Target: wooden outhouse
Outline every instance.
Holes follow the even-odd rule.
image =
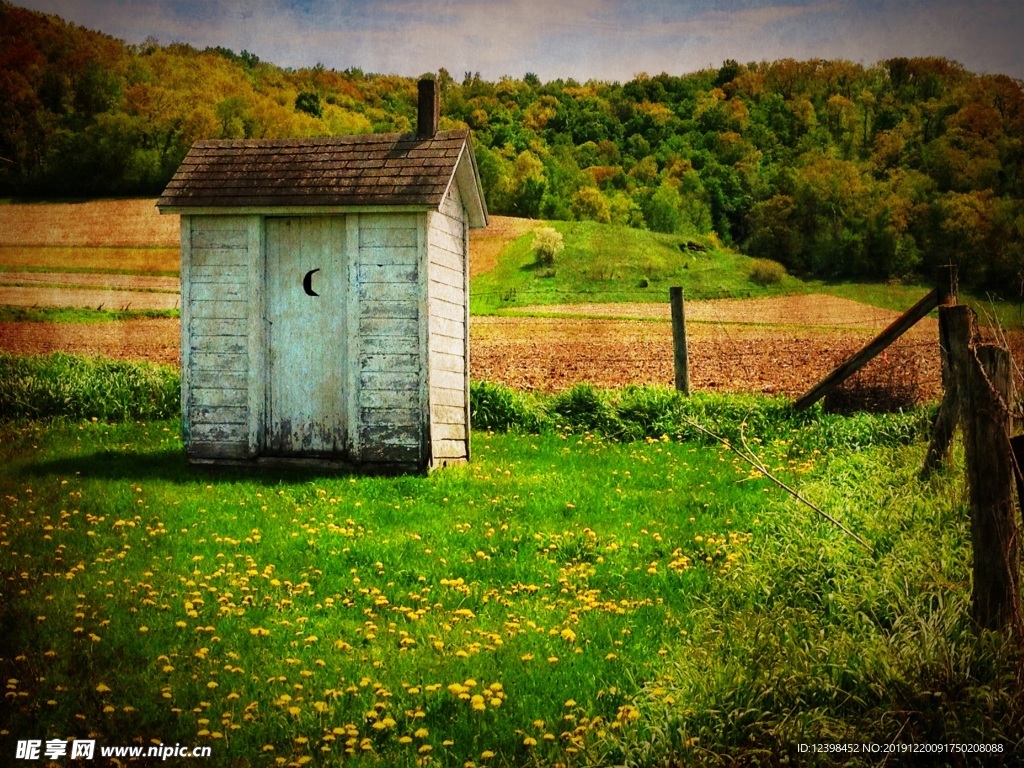
[[[190,460],[201,463],[282,461],[321,462],[368,471],[417,471],[469,459],[469,365],[468,228],[487,226],[487,210],[467,130],[437,131],[438,91],[434,81],[421,81],[417,133],[272,140],[200,141],[194,145],[157,203],[160,212],[181,214],[183,440]]]

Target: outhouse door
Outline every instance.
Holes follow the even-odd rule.
[[[338,455],[345,450],[347,439],[347,385],[346,312],[349,260],[345,252],[345,225],[342,217],[304,217],[270,218],[265,219],[266,297],[268,327],[267,382],[268,403],[265,442],[269,454],[287,456]]]

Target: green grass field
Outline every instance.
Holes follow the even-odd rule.
[[[7,684],[0,715],[0,749],[18,738],[95,738],[101,743],[211,745],[211,765],[607,765],[836,764],[797,752],[798,743],[836,741],[985,743],[1005,754],[1021,747],[1021,715],[1012,642],[973,630],[968,619],[970,546],[962,483],[956,471],[918,481],[927,414],[796,417],[781,401],[708,395],[688,401],[657,389],[604,392],[583,387],[548,399],[478,385],[475,400],[474,461],[424,477],[377,478],[198,470],[184,462],[176,420],[111,422],[95,418],[5,421],[0,427],[1,669]],[[792,499],[719,443],[674,431],[681,412],[750,445],[775,472],[870,543],[870,552]],[[83,372],[96,383],[126,375],[121,369]],[[894,755],[888,764],[914,764],[907,755]]]
[[[548,222],[563,235],[565,247],[552,268],[538,265],[532,249],[533,232],[515,238],[503,250],[494,269],[474,278],[471,286],[472,310],[481,315],[509,307],[539,304],[568,304],[590,302],[665,302],[669,285],[681,285],[691,299],[778,295],[799,290],[800,282],[787,276],[781,283],[768,287],[759,286],[749,278],[751,260],[708,240],[700,245],[708,249],[704,252],[687,250],[688,238],[589,222]]]
[[[471,309],[474,314],[498,314],[521,307],[561,304],[613,303],[666,303],[669,286],[683,286],[687,299],[746,298],[814,293],[825,293],[886,309],[903,312],[930,290],[932,286],[851,282],[804,281],[789,274],[773,285],[760,285],[750,276],[754,260],[707,239],[698,243],[708,249],[704,252],[688,250],[689,238],[588,222],[546,222],[562,234],[565,246],[552,267],[540,266],[532,249],[533,231],[513,238],[502,249],[493,269],[474,277],[471,286]],[[975,308],[983,325],[1001,324],[1006,330],[1024,328],[1021,305],[984,296],[963,294],[961,299]],[[589,317],[584,306],[570,317]]]

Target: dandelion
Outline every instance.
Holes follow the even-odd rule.
[[[536,746],[538,742],[536,739],[528,735],[523,742],[524,746],[531,747]]]
[[[105,683],[101,682],[96,686],[95,690],[99,693],[104,693],[112,691]]]

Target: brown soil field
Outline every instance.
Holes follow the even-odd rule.
[[[71,287],[38,287],[0,286],[0,305],[27,307],[54,307],[99,309],[123,311],[130,310],[172,310],[180,307],[180,295],[176,292],[158,292],[123,290],[117,289],[111,290]]]
[[[637,321],[483,317],[474,319],[471,336],[471,371],[475,378],[507,383],[524,389],[559,390],[584,381],[603,386],[650,384],[671,386],[674,380],[671,324]],[[688,327],[691,386],[698,390],[755,392],[798,396],[869,341],[874,334],[861,331],[834,332],[810,328],[792,329],[732,325],[696,325]],[[866,377],[878,377],[896,365],[919,401],[937,397],[940,385],[937,337],[924,333],[905,336],[863,372]]]
[[[85,324],[75,323],[22,322],[0,323],[0,350],[22,354],[48,354],[54,352],[64,352],[92,356],[102,356],[118,359],[134,359],[176,365],[180,365],[180,322],[176,319],[157,318]]]
[[[500,216],[490,216],[488,228],[480,230],[471,230],[470,235],[471,242],[470,251],[470,276],[474,277],[492,270],[496,266],[498,257],[509,242],[541,225],[541,222],[528,219]]]
[[[824,294],[750,299],[727,299],[708,301],[687,301],[685,305],[686,323],[761,324],[779,327],[800,326],[838,329],[881,330],[899,316],[899,313],[875,307],[851,300]],[[545,315],[561,315],[592,318],[637,319],[671,321],[671,311],[668,302],[658,303],[634,303],[547,305],[528,306],[515,309],[513,314],[530,316]],[[937,321],[925,319],[914,330],[925,328],[930,332],[936,332]]]
[[[0,305],[170,309],[179,306],[177,279],[145,275],[98,274],[115,270],[143,273],[178,271],[179,217],[158,215],[152,199],[59,204],[0,204],[0,266],[12,271],[43,267],[47,272],[8,271],[0,275]],[[897,314],[832,296],[815,295],[765,299],[687,302],[687,312],[692,384],[698,390],[765,392],[795,396],[803,393],[895,318]],[[480,317],[473,320],[471,332],[471,376],[524,389],[559,390],[583,381],[605,386],[672,383],[672,344],[668,304],[602,305],[596,304],[520,308],[519,314],[533,312],[566,317]],[[143,319],[96,324],[0,323],[0,350],[30,354],[60,351],[179,364],[180,324],[176,319]],[[888,383],[909,393],[913,401],[937,397],[940,384],[936,322],[926,319],[858,374],[859,381]],[[493,268],[506,243],[538,226],[535,221],[495,216],[486,230],[472,232],[471,275],[482,274]],[[1024,346],[1019,337],[1010,341],[1018,354]]]
[[[132,199],[128,200],[104,200],[75,203],[0,204],[0,245],[101,246],[133,246],[137,247],[178,246],[180,241],[179,217],[175,215],[159,215],[153,199]]]
[[[159,215],[154,199],[106,200],[72,203],[0,204],[0,267],[58,267],[115,268],[142,271],[178,271],[180,235],[178,215]],[[490,216],[490,224],[485,230],[471,230],[471,275],[482,274],[494,268],[498,256],[507,243],[539,225],[537,221],[501,216]],[[90,257],[84,248],[118,247],[149,248],[161,251],[157,264],[137,265],[144,254],[96,254],[104,259],[100,262]],[[74,249],[62,252],[48,252],[39,246]]]
[[[37,286],[44,288],[68,288],[95,287],[122,290],[157,291],[171,293],[180,293],[180,279],[176,277],[166,277],[146,275],[107,274],[103,273],[0,271],[0,285]]]
[[[178,247],[121,247],[43,246],[0,246],[0,267],[10,270],[44,269],[57,271],[78,270],[93,270],[97,272],[109,272],[113,270],[135,273],[167,273],[174,274],[180,272],[180,251]]]
[[[471,329],[471,374],[474,379],[497,382],[528,390],[558,391],[583,381],[606,387],[633,384],[673,384],[671,324],[646,321],[474,317]],[[695,324],[688,331],[692,385],[696,390],[757,392],[798,396],[870,339],[872,332],[847,330],[840,333],[813,328],[774,328],[749,325]],[[92,324],[0,323],[0,350],[26,354],[41,354],[59,350],[83,354],[146,360],[174,364],[179,363],[180,325],[177,319],[154,319]],[[896,381],[916,401],[936,398],[941,390],[936,336],[926,330],[905,336],[859,375],[868,380]]]

